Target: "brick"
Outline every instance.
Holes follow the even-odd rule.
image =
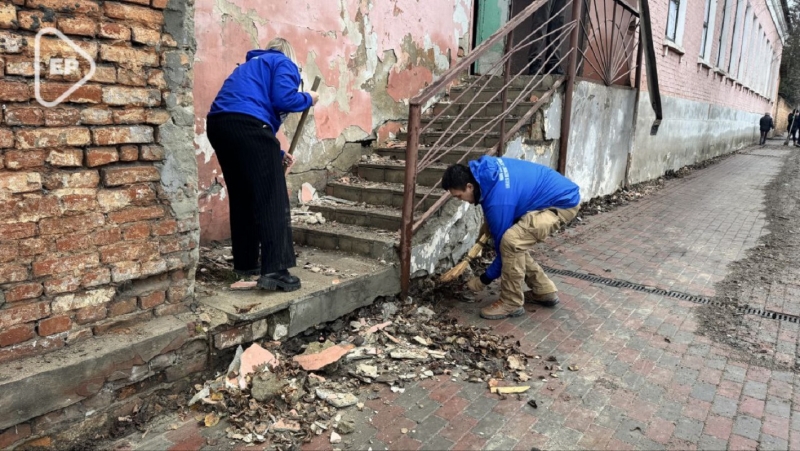
[[[104,2],[104,11],[106,16],[116,19],[128,20],[145,24],[152,26],[161,26],[164,22],[164,17],[162,11],[156,11],[146,7],[135,6],[112,2]]]
[[[116,68],[112,65],[107,65],[97,64],[95,74],[91,80],[98,83],[113,84],[117,82],[117,72]]]
[[[165,159],[165,150],[163,147],[156,145],[143,145],[141,147],[140,160],[147,161],[161,161]]]
[[[11,448],[11,445],[27,438],[31,435],[32,432],[29,424],[19,424],[6,430],[0,434],[0,449],[7,449]]]
[[[112,281],[117,283],[126,281],[136,279],[142,276],[141,270],[141,266],[139,262],[121,262],[110,265],[112,266],[111,273]]]
[[[44,150],[25,150],[21,151],[13,150],[5,151],[5,164],[8,169],[18,170],[42,167],[44,165],[46,154]]]
[[[148,73],[147,84],[163,90],[167,89],[167,85],[166,81],[164,77],[164,72],[159,69],[153,69]]]
[[[7,264],[3,265],[0,265],[0,284],[19,282],[25,281],[28,277],[28,271],[26,267],[21,265],[15,264]]]
[[[150,109],[152,110],[147,110],[146,123],[154,125],[161,125],[166,123],[172,118],[169,112],[165,110],[155,109]]]
[[[64,34],[94,37],[98,31],[98,24],[94,19],[84,16],[79,16],[77,17],[60,17],[58,23],[58,29],[62,31]]]
[[[18,240],[32,237],[36,235],[36,224],[30,223],[23,223],[21,224],[0,224],[0,239],[5,240]]]
[[[95,252],[64,257],[56,257],[34,262],[33,267],[34,275],[37,277],[68,272],[81,271],[87,268],[95,267],[99,265],[99,255]]]
[[[118,23],[110,22],[100,24],[98,36],[104,38],[112,39],[117,40],[127,41],[131,39],[131,32],[130,28],[124,25]]]
[[[132,35],[132,41],[137,43],[146,45],[150,46],[154,46],[160,43],[161,39],[161,35],[159,30],[155,30],[150,28],[137,26],[131,27]]]
[[[165,220],[154,223],[152,227],[152,234],[155,236],[160,236],[171,235],[177,233],[177,222],[173,220]]]
[[[29,88],[27,82],[20,82],[0,80],[0,101],[15,102],[27,102],[31,97]]]
[[[58,216],[61,212],[57,197],[49,195],[47,196],[31,196],[17,202],[14,208],[14,212],[18,221],[23,222],[34,222],[45,218]]]
[[[161,38],[161,43],[162,47],[167,47],[174,48],[178,46],[178,44],[173,37],[173,36],[167,33],[164,33]]]
[[[81,111],[75,108],[48,108],[44,110],[45,120],[45,125],[49,127],[54,127],[73,126],[80,125],[81,121]]]
[[[0,173],[0,193],[6,191],[14,194],[38,191],[42,189],[42,181],[39,173],[24,172],[22,173]]]
[[[14,146],[15,140],[14,134],[12,130],[5,128],[0,128],[0,149],[5,148],[10,148]]]
[[[43,293],[43,286],[39,283],[26,283],[24,284],[19,284],[5,290],[5,296],[6,302],[15,302],[25,300],[39,298]]]
[[[140,124],[145,122],[146,118],[146,114],[144,109],[140,108],[129,108],[127,109],[114,111],[113,118],[115,124]]]
[[[150,242],[142,243],[123,242],[103,247],[100,250],[101,261],[105,264],[110,263],[117,263],[127,261],[148,260],[158,255],[158,248],[156,243]]]
[[[9,262],[15,260],[19,255],[19,246],[17,241],[10,242],[0,243],[0,263]],[[1,238],[5,237],[0,237]]]
[[[40,302],[29,304],[6,308],[0,311],[0,330],[5,330],[10,327],[18,324],[22,324],[36,321],[42,318],[49,316],[51,311],[49,302]]]
[[[30,239],[19,240],[19,255],[22,257],[29,257],[42,254],[46,252],[50,252],[52,249],[50,240],[43,238],[30,238]]]
[[[152,206],[148,207],[129,207],[125,209],[109,213],[108,216],[109,220],[113,223],[120,224],[131,222],[142,221],[152,219],[159,219],[164,217],[165,213],[163,208],[159,206]]]
[[[140,269],[142,276],[150,276],[162,274],[167,272],[169,268],[168,268],[166,260],[157,259],[159,260],[152,260],[146,261],[141,263]]]
[[[111,110],[103,107],[90,107],[81,111],[81,122],[85,125],[109,125],[113,123],[113,114]]]
[[[38,107],[16,107],[12,106],[7,109],[5,113],[5,121],[7,125],[17,125],[15,126],[25,125],[36,126],[44,124],[44,111]]]
[[[80,342],[90,338],[94,335],[93,334],[91,328],[82,328],[84,329],[70,330],[66,339],[66,343],[69,347],[69,345],[73,345]]]
[[[188,285],[182,284],[171,286],[167,291],[167,297],[170,303],[173,304],[184,300],[191,295],[191,291]]]
[[[77,232],[88,232],[104,225],[106,220],[101,213],[90,213],[85,215],[57,218],[52,219],[48,218],[41,221],[39,225],[40,235],[60,235]]]
[[[106,268],[98,268],[86,271],[85,271],[81,279],[81,285],[86,288],[89,288],[98,286],[105,285],[111,282],[111,273],[110,269]]]
[[[119,86],[120,85],[138,87],[147,87],[147,80],[146,75],[141,68],[128,69],[121,67],[117,70],[117,78]]]
[[[88,291],[81,294],[72,294],[56,297],[52,304],[52,309],[53,313],[61,313],[73,310],[79,310],[88,307],[103,305],[113,300],[116,293],[115,288],[102,288]]]
[[[145,309],[150,309],[160,305],[164,303],[166,299],[166,292],[162,291],[158,291],[146,296],[139,297],[139,307],[144,310]]]
[[[18,20],[17,14],[17,10],[15,6],[9,3],[10,4],[0,4],[0,28],[16,28]]]
[[[115,317],[131,313],[137,310],[137,298],[127,298],[127,299],[116,301],[109,304],[108,309],[108,317]]]
[[[69,316],[58,316],[40,321],[37,328],[38,334],[43,337],[57,334],[63,332],[68,331],[72,325],[72,321]]]
[[[188,305],[185,303],[180,303],[176,304],[169,304],[161,305],[156,308],[154,312],[155,316],[159,317],[177,315],[188,312],[190,310]],[[207,356],[203,355],[199,356],[204,358]]]
[[[76,323],[81,324],[87,324],[92,323],[103,320],[107,317],[107,308],[104,306],[95,306],[93,307],[89,307],[78,310],[75,315],[75,319]]]
[[[102,169],[102,178],[105,185],[111,187],[144,182],[154,182],[160,180],[160,173],[155,167],[149,166],[137,166],[133,167],[118,167]]]
[[[89,167],[95,167],[105,165],[119,161],[119,153],[115,147],[101,147],[97,148],[88,148],[86,151],[86,165]]]
[[[35,74],[35,70],[33,62],[28,56],[20,56],[16,57],[12,56],[5,57],[5,75],[16,75],[26,77],[33,77]]]
[[[37,31],[41,28],[48,27],[56,27],[56,18],[54,14],[45,14],[39,11],[19,11],[18,14],[20,28],[33,31]]]
[[[20,343],[33,339],[36,335],[34,331],[33,324],[22,324],[10,328],[1,332],[0,333],[0,347],[5,347]]]
[[[61,337],[54,337],[50,338],[41,338],[33,340],[11,347],[0,349],[0,363],[12,361],[17,361],[23,358],[31,356],[44,354],[63,347],[66,341]],[[48,443],[43,438],[35,441],[26,443],[25,446],[40,447],[37,443]],[[49,446],[44,446],[44,448],[49,448]]]
[[[90,0],[27,0],[27,8],[40,9],[47,8],[55,10],[58,12],[80,14],[88,14],[93,15],[99,13],[99,4]]]
[[[102,190],[98,193],[98,200],[103,212],[109,212],[119,210],[133,204],[149,203],[155,199],[155,191],[148,185],[142,184],[125,187],[124,189]],[[126,218],[125,222],[131,222],[131,220]]]
[[[84,104],[97,104],[102,103],[102,88],[100,85],[86,84],[77,89],[63,100],[63,102],[79,103]],[[46,101],[52,102],[56,100],[74,85],[74,83],[48,82],[41,83],[40,90],[40,96]]]
[[[55,149],[50,151],[46,161],[49,165],[60,167],[81,167],[83,164],[83,152],[81,149],[71,148],[64,148],[62,149]]]
[[[105,146],[119,144],[137,144],[142,143],[146,144],[154,142],[154,136],[153,129],[148,126],[119,126],[117,127],[109,127],[97,128],[92,131],[94,144],[100,146]]]
[[[145,66],[152,67],[157,67],[160,63],[157,53],[151,50],[139,49],[124,46],[101,44],[100,49],[100,59],[103,61],[120,64],[124,67],[133,68]]]
[[[166,9],[167,6],[169,2],[169,0],[152,0],[151,6],[154,8],[161,9]]]
[[[17,148],[22,149],[47,148],[52,147],[75,146],[84,146],[91,143],[91,135],[89,129],[84,127],[66,127],[62,128],[50,128],[24,129],[17,132]]]
[[[131,161],[137,161],[139,153],[139,147],[135,145],[126,145],[120,147],[120,160],[128,162]]]
[[[81,285],[79,277],[74,275],[68,275],[66,276],[58,277],[47,280],[44,284],[44,289],[47,295],[51,296],[59,294],[69,293],[77,291]]]
[[[11,54],[19,54],[28,47],[27,42],[21,34],[4,31],[0,31],[0,53]]]
[[[123,239],[126,241],[135,241],[144,239],[150,236],[150,225],[145,222],[140,222],[124,227],[122,230]]]
[[[114,106],[140,106],[155,107],[161,105],[161,91],[157,89],[141,88],[133,88],[113,86],[103,87],[103,99],[104,103]]]
[[[72,213],[77,212],[84,213],[96,210],[98,206],[95,190],[87,188],[86,193],[76,193],[60,195],[61,207],[63,213]]]
[[[100,181],[100,176],[98,170],[81,170],[83,171],[63,172],[56,172],[47,174],[44,184],[47,189],[54,190],[65,188],[93,188],[97,187]]]

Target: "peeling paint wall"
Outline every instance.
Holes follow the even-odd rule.
[[[274,0],[267,2],[256,0],[199,0],[196,5],[197,52],[195,63],[195,144],[199,169],[201,230],[203,241],[224,239],[229,236],[225,183],[214,154],[205,134],[205,119],[215,96],[225,79],[250,49],[263,46],[274,36],[286,37],[295,48],[307,90],[316,75],[321,77],[320,100],[310,116],[295,155],[298,161],[289,180],[289,192],[296,192],[296,187],[307,181],[322,189],[330,175],[348,170],[360,157],[360,147],[345,144],[385,137],[396,132],[407,116],[407,100],[447,69],[455,58],[459,44],[470,32],[471,0],[404,0],[388,1],[366,0]],[[286,149],[296,127],[299,115],[292,115],[283,126],[279,138]]]

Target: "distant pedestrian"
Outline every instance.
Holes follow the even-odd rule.
[[[789,127],[789,132],[792,139],[794,145],[800,144],[800,112],[797,108],[793,112],[792,122],[790,120]]]
[[[768,111],[760,120],[760,130],[761,134],[760,141],[760,145],[765,145],[768,134],[770,130],[774,128],[774,123]]]

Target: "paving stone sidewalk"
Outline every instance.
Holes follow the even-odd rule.
[[[484,384],[455,381],[445,376],[408,385],[402,395],[381,387],[377,393],[367,388],[360,394],[367,404],[363,412],[347,411],[345,415],[356,419],[358,429],[337,445],[329,444],[329,434],[321,435],[302,449],[444,450],[485,449],[507,450],[622,449],[800,449],[800,379],[791,370],[797,355],[790,355],[790,365],[753,365],[741,360],[733,349],[698,332],[698,304],[671,297],[599,284],[570,277],[553,276],[561,291],[561,304],[554,309],[528,307],[527,315],[499,322],[481,320],[476,313],[483,304],[466,304],[448,300],[452,315],[462,322],[493,327],[496,331],[517,337],[526,351],[541,356],[555,355],[563,367],[578,366],[578,372],[566,371],[544,382],[532,380],[532,390],[520,397],[491,395]],[[702,296],[714,296],[714,285],[725,277],[727,264],[742,258],[766,231],[763,189],[779,171],[789,149],[769,146],[750,149],[681,179],[667,181],[665,188],[639,202],[587,219],[585,224],[553,239],[534,255],[547,266]],[[232,445],[219,430],[202,430],[190,419],[171,432],[153,432],[146,440],[128,440],[126,449],[262,449],[255,446]],[[784,349],[797,350],[800,324],[763,319]],[[787,289],[782,306],[800,303]],[[538,401],[536,410],[527,403],[530,398]],[[487,293],[486,303],[497,297]]]

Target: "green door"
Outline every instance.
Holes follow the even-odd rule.
[[[477,6],[476,22],[475,26],[476,46],[488,39],[493,34],[508,20],[510,0],[476,0]],[[475,67],[475,72],[481,74],[489,71],[492,66],[501,58],[504,50],[504,45],[502,42],[495,45],[483,56],[477,60]],[[491,71],[494,74],[502,74],[502,67]]]

